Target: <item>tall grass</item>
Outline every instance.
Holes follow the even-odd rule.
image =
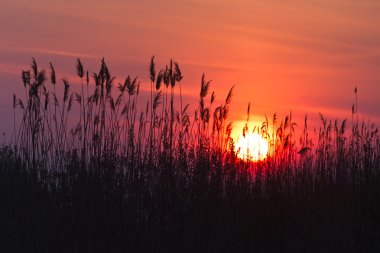
[[[209,93],[212,82],[203,75],[200,80],[199,102],[191,114],[189,105],[183,106],[181,86],[182,74],[179,64],[173,61],[157,72],[153,56],[149,65],[150,91],[148,101],[139,101],[141,81],[128,75],[123,82],[116,82],[103,58],[99,71],[89,74],[79,58],[76,63],[76,71],[80,85],[79,91],[72,91],[70,83],[67,79],[58,79],[52,63],[48,72],[38,67],[33,58],[30,69],[21,71],[25,95],[14,95],[14,143],[0,152],[1,198],[5,204],[0,213],[2,224],[1,237],[6,251],[125,251],[205,251],[212,252],[247,251],[270,252],[287,251],[300,252],[341,251],[350,252],[379,250],[380,224],[380,135],[374,124],[359,123],[356,87],[352,116],[352,130],[347,131],[347,121],[330,120],[320,114],[321,126],[310,133],[306,116],[299,136],[291,113],[281,120],[274,113],[271,123],[267,118],[260,127],[249,129],[250,109],[248,105],[246,126],[242,129],[244,135],[250,131],[258,133],[270,143],[267,159],[258,162],[241,160],[237,156],[234,142],[231,137],[232,125],[228,118],[234,87],[230,89],[222,103],[215,106],[215,92]]]

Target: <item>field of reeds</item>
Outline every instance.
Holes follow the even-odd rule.
[[[181,85],[182,73],[178,64],[173,61],[159,71],[152,56],[148,74],[151,83],[143,84],[136,78],[127,75],[124,82],[116,82],[103,58],[99,71],[91,74],[77,58],[76,75],[81,87],[75,91],[68,80],[59,78],[52,63],[46,70],[38,67],[34,58],[29,69],[21,72],[25,94],[15,94],[13,99],[14,127],[11,143],[3,146],[0,153],[0,251],[5,252],[380,252],[380,136],[376,126],[359,121],[356,88],[351,119],[340,121],[326,118],[320,113],[320,127],[314,132],[308,130],[308,119],[296,125],[291,114],[280,120],[275,114],[255,129],[248,129],[249,105],[247,115],[247,125],[242,132],[256,131],[269,142],[268,158],[259,162],[238,159],[231,135],[232,125],[228,117],[234,86],[220,105],[216,103],[211,84],[203,75],[200,79],[199,104],[189,106],[182,100]],[[149,87],[148,101],[139,100],[140,86]]]

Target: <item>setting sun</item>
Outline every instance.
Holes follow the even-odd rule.
[[[255,133],[250,133],[245,136],[241,135],[240,136],[236,144],[236,148],[237,156],[242,159],[246,160],[259,161],[265,159],[267,155],[268,149],[268,142],[262,137],[259,134]]]

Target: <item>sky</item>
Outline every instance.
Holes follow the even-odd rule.
[[[172,59],[180,64],[184,77],[182,84],[184,97],[187,103],[195,104],[199,95],[200,80],[203,73],[212,81],[210,91],[216,91],[217,103],[222,103],[230,87],[235,85],[230,115],[237,130],[246,118],[247,104],[251,102],[252,124],[262,121],[266,114],[270,119],[275,112],[281,120],[291,111],[301,129],[303,117],[307,114],[312,125],[318,126],[319,112],[329,119],[351,119],[351,110],[354,99],[354,87],[358,88],[358,110],[362,119],[380,124],[380,2],[376,0],[270,0],[263,1],[247,0],[224,1],[220,0],[141,0],[137,1],[119,0],[102,1],[96,0],[57,0],[53,1],[1,0],[0,19],[0,120],[0,131],[8,136],[12,128],[12,95],[22,92],[21,70],[29,67],[33,56],[41,67],[48,68],[49,61],[54,64],[59,77],[66,77],[74,83],[79,84],[75,74],[75,61],[79,56],[90,73],[97,71],[102,57],[106,59],[112,74],[123,79],[128,75],[138,76],[145,88],[149,89],[148,70],[149,60],[154,54],[158,67],[162,68]]]

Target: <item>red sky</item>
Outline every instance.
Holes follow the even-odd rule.
[[[105,57],[113,75],[123,78],[128,75],[139,76],[148,89],[148,64],[151,56],[155,55],[160,68],[172,58],[180,63],[184,77],[182,85],[189,104],[197,100],[202,72],[206,73],[206,78],[213,80],[211,90],[215,90],[218,99],[223,99],[232,85],[236,85],[230,118],[235,121],[244,120],[248,102],[252,104],[253,120],[262,121],[264,114],[271,118],[276,111],[281,119],[291,110],[300,126],[306,112],[313,123],[317,121],[319,112],[332,119],[351,118],[351,107],[354,100],[354,86],[358,87],[360,116],[380,124],[380,2],[376,0],[275,0],[257,1],[185,0],[171,1],[141,0],[137,1],[115,0],[110,1],[86,0],[82,1],[64,0],[51,1],[3,0],[0,13],[0,131],[8,133],[12,126],[10,113],[13,93],[19,92],[22,85],[20,74],[22,68],[28,68],[33,56],[41,66],[47,68],[49,61],[53,62],[60,77],[72,77],[75,73],[75,59],[79,56],[90,71],[96,71],[101,58]]]

